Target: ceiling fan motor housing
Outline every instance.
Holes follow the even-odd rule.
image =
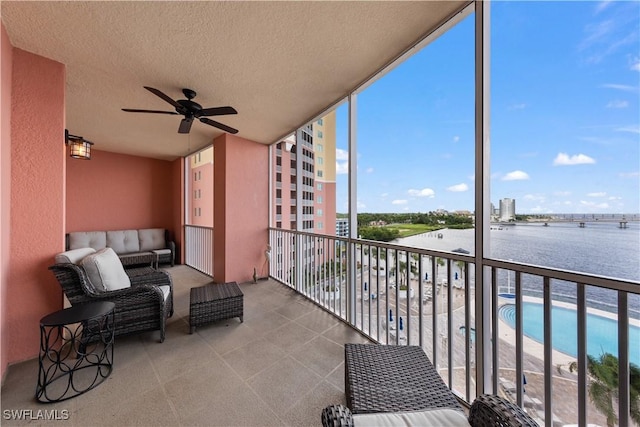
[[[199,104],[189,99],[190,100],[177,100],[178,103],[183,107],[183,111],[180,111],[180,109],[176,108],[176,111],[181,114],[186,114],[197,115],[197,111],[198,112],[202,110],[202,106]]]

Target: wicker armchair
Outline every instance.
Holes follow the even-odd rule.
[[[173,316],[173,289],[171,277],[165,271],[157,271],[150,267],[132,268],[125,270],[131,281],[131,287],[118,290],[98,293],[89,285],[87,276],[83,268],[77,265],[64,263],[66,264],[55,264],[49,268],[54,274],[71,304],[75,305],[95,301],[111,301],[116,304],[115,313],[115,335],[117,336],[156,330],[160,330],[160,342],[164,342],[165,336],[166,318]],[[160,286],[169,286],[169,293],[166,299]]]

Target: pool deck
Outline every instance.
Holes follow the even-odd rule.
[[[553,372],[552,385],[554,427],[577,423],[577,374],[568,372],[569,363],[575,362],[576,358],[554,349],[552,353]],[[544,416],[544,345],[523,335],[523,371],[527,382],[523,396],[525,409],[542,425]],[[424,325],[422,337],[422,344],[429,357],[433,357],[433,332],[430,326],[434,306],[432,299],[425,303],[418,296],[418,281],[412,281],[411,285],[415,290],[415,297],[407,301],[406,297],[399,300],[400,314],[395,311],[395,290],[389,289],[389,308],[393,308],[394,316],[410,317],[410,344],[418,344],[419,313],[422,311]],[[515,385],[516,381],[515,368],[515,330],[499,318],[499,380],[497,393],[515,402],[516,398]],[[459,332],[459,327],[465,324],[464,288],[452,287],[452,296],[454,336],[453,351],[453,381],[452,388],[459,391],[465,391],[465,350],[463,334]],[[443,287],[434,296],[437,302],[435,306],[439,318],[440,354],[437,361],[437,367],[442,373],[445,383],[448,375],[446,350],[448,346],[446,334],[447,321],[445,312],[447,288]],[[377,325],[377,320],[386,319],[385,307],[380,304],[379,311],[373,306],[379,301],[367,299],[363,302],[359,297],[358,306],[362,303],[364,311],[362,321],[365,330],[375,337],[379,326],[381,342],[385,342],[386,331],[384,325]],[[588,400],[588,423],[605,426],[606,420]],[[471,343],[471,401],[475,393],[474,374],[475,345]],[[615,314],[589,308],[587,313],[615,319]],[[523,301],[543,304],[542,298],[523,297]],[[554,301],[552,304],[575,310],[575,305]],[[470,307],[471,322],[473,322],[475,304]],[[500,305],[515,301],[500,298]],[[371,323],[369,323],[368,307],[371,302]],[[640,324],[636,319],[630,319],[630,323],[634,325]],[[470,299],[474,299],[474,289],[470,289]],[[395,336],[391,337],[390,343],[395,343]],[[375,292],[379,289],[369,289]]]

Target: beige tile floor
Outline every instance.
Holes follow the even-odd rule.
[[[240,285],[244,295],[244,323],[236,318],[201,327],[192,335],[188,334],[189,288],[209,282],[209,278],[186,266],[167,268],[174,280],[175,294],[175,315],[168,321],[166,342],[158,343],[159,332],[151,332],[116,339],[113,373],[103,384],[81,396],[55,404],[40,404],[34,398],[38,367],[37,358],[10,366],[1,389],[2,425],[145,426],[319,426],[321,409],[329,404],[344,403],[344,362],[343,344],[347,342],[368,342],[362,335],[283,285],[271,280]],[[62,421],[24,420],[20,421],[7,419],[7,410],[32,410],[32,418],[37,417],[39,409],[51,412],[54,408],[62,418],[65,409],[69,420]]]

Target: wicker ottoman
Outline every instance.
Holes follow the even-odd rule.
[[[239,317],[240,321],[243,322],[243,294],[236,282],[228,282],[230,283],[218,284],[211,283],[200,287],[191,288],[190,293],[190,312],[189,317],[190,333],[194,332],[196,327],[219,320]]]

